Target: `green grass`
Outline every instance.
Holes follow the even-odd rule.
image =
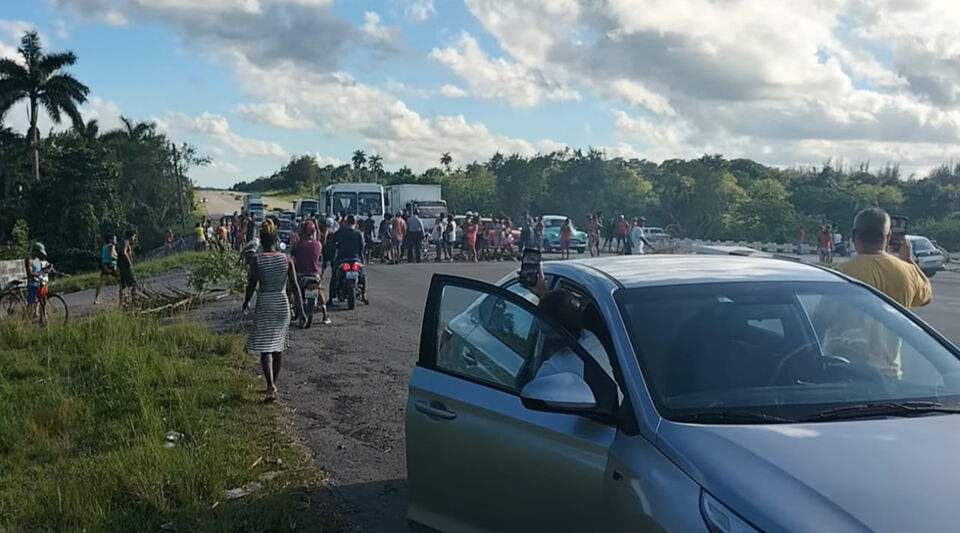
[[[154,321],[117,313],[103,313],[87,321],[60,328],[39,329],[16,323],[0,325],[0,470],[0,531],[326,531],[340,528],[338,522],[317,512],[315,490],[323,480],[308,454],[281,428],[281,407],[261,404],[256,389],[261,386],[250,370],[255,360],[242,353],[240,337],[215,335],[202,326],[181,321],[165,328]],[[263,490],[237,500],[223,500],[222,491],[254,481],[266,470],[281,470],[279,477],[265,482]],[[175,447],[168,449],[162,445],[169,430],[184,434]],[[277,458],[283,459],[280,467],[268,463]],[[259,456],[265,460],[251,468]]]
[[[205,252],[188,251],[165,257],[134,263],[134,273],[141,279],[167,273],[182,268],[189,268],[197,265]],[[59,278],[55,278],[52,283],[52,289],[59,293],[67,293],[96,287],[100,275],[99,271]]]

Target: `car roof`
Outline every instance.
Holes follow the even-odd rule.
[[[565,220],[569,218],[570,217],[559,215],[543,215],[541,218],[545,220]]]
[[[843,277],[827,269],[795,261],[774,258],[727,255],[672,255],[649,255],[615,256],[583,259],[561,262],[566,266],[580,271],[584,274],[603,275],[624,287],[639,287],[721,282],[766,281],[795,282],[799,281],[847,283]],[[547,267],[545,272],[563,275],[564,267]],[[558,262],[547,262],[544,266],[551,265]]]

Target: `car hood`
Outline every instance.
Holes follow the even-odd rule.
[[[957,443],[960,439],[960,414],[911,418],[828,422],[812,424],[723,425],[693,425],[663,421],[658,431],[658,447],[713,496],[765,532],[788,531],[864,531],[887,532],[920,531],[929,532],[956,531],[960,520],[960,507],[954,499],[960,490],[960,463],[957,459]]]

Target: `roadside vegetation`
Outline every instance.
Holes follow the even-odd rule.
[[[189,269],[200,265],[208,254],[207,252],[188,251],[160,258],[134,263],[134,269],[138,278],[142,279],[168,273],[180,269]],[[53,290],[59,293],[66,293],[95,288],[101,273],[97,270],[67,277],[55,278],[52,284]],[[114,287],[116,282],[109,286]]]
[[[0,531],[327,531],[340,529],[338,522],[322,514],[314,490],[323,481],[310,456],[282,429],[280,406],[260,404],[252,372],[254,360],[242,354],[240,337],[214,334],[204,327],[182,321],[169,326],[119,313],[106,313],[63,328],[38,329],[15,323],[0,324]],[[223,491],[259,483],[259,490],[231,500]]]
[[[485,161],[453,161],[449,153],[439,154],[437,166],[418,173],[407,167],[386,171],[382,157],[355,151],[351,164],[321,166],[312,155],[295,158],[270,175],[234,185],[236,191],[315,191],[332,183],[377,182],[386,185],[402,183],[439,184],[452,212],[474,211],[518,217],[528,208],[533,214],[566,215],[583,227],[587,213],[603,212],[606,218],[620,214],[646,217],[650,226],[672,227],[680,236],[700,239],[794,243],[802,227],[808,244],[815,244],[820,225],[831,224],[848,236],[855,213],[865,207],[880,206],[892,214],[906,215],[910,221],[910,232],[930,237],[949,250],[960,249],[960,163],[941,166],[924,175],[904,176],[896,165],[872,167],[867,163],[849,165],[829,161],[818,167],[777,168],[746,159],[728,159],[719,154],[690,159],[671,159],[658,163],[644,159],[611,157],[599,150],[567,149],[533,156],[494,154]]]

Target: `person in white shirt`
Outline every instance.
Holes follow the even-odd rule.
[[[424,226],[422,221],[419,216],[419,211],[417,208],[407,219],[406,224],[406,233],[404,237],[404,241],[407,248],[407,259],[408,263],[421,263],[422,246],[424,235]]]
[[[653,248],[645,238],[644,230],[645,224],[645,220],[642,216],[638,218],[634,218],[630,234],[631,248],[632,254],[641,255],[645,253],[644,248],[644,244],[652,250]]]

